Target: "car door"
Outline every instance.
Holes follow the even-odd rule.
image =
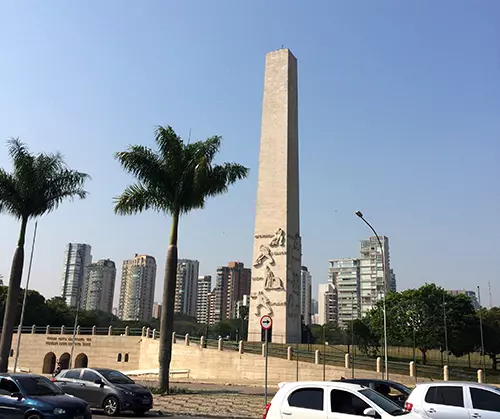
[[[469,412],[465,405],[465,393],[466,389],[464,386],[451,384],[449,385],[445,385],[429,386],[422,402],[422,408],[427,418],[446,419],[469,419]]]
[[[322,387],[316,386],[309,386],[291,390],[284,400],[281,406],[280,411],[282,418],[301,419],[327,419],[325,408],[325,391]]]
[[[332,389],[330,393],[329,402],[329,407],[327,419],[347,419],[366,418],[363,412],[368,408],[371,408],[371,406],[355,394],[345,390],[339,389]]]
[[[19,397],[12,397],[12,393],[19,393],[20,391],[16,383],[8,377],[2,377],[0,380],[0,415],[2,419],[22,419],[24,416],[24,412],[25,408],[24,403],[24,399],[19,400]]]
[[[104,400],[104,394],[105,392],[101,385],[96,383],[96,381],[101,381],[102,379],[97,373],[89,369],[84,369],[80,379],[82,383],[81,396],[79,396],[89,403],[92,407],[101,407]]]
[[[81,377],[82,370],[78,369],[73,369],[65,372],[63,376],[58,379],[57,383],[61,389],[64,393],[72,395],[76,397],[83,398],[81,397],[82,391],[83,386],[80,380],[80,375]]]
[[[468,390],[470,394],[470,407],[469,411],[470,419],[500,419],[500,392],[488,390],[488,389],[469,386]]]

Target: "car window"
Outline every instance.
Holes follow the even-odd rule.
[[[83,374],[81,379],[84,381],[93,382],[100,379],[100,378],[95,372],[88,370],[84,370]]]
[[[472,400],[473,408],[475,409],[487,411],[500,412],[500,394],[490,391],[482,389],[470,387],[470,391]]]
[[[402,407],[394,402],[394,401],[390,399],[371,389],[363,389],[358,392],[366,397],[386,412],[394,416],[395,415],[402,411]]]
[[[349,392],[342,390],[332,390],[330,398],[331,406],[331,412],[338,413],[346,414],[363,416],[364,410],[371,407],[367,403],[357,396]]]
[[[0,394],[3,395],[9,395],[9,397],[12,393],[16,393],[20,391],[17,385],[10,379],[6,378],[2,378],[0,381]]]
[[[323,411],[324,407],[324,390],[320,388],[303,388],[295,391],[290,395],[288,399],[288,403],[290,407],[294,407],[306,409],[317,410]]]
[[[17,378],[17,380],[27,396],[53,396],[62,394],[60,388],[54,384],[48,379],[42,376],[30,376],[28,375]]]
[[[134,384],[134,381],[130,379],[130,378],[118,371],[105,369],[98,369],[97,371],[107,380],[111,383],[114,384],[122,384],[126,385],[130,384]]]
[[[81,370],[70,370],[65,373],[64,378],[69,379],[78,379],[80,378],[80,374]]]
[[[430,386],[425,397],[425,402],[432,404],[444,405],[449,406],[460,407],[464,407],[463,387],[458,386]]]

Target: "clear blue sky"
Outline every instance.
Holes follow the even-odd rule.
[[[59,294],[64,245],[69,242],[91,243],[94,259],[110,257],[119,264],[136,252],[154,255],[158,264],[157,297],[163,282],[163,269],[171,221],[154,213],[119,218],[113,214],[112,197],[120,193],[129,181],[112,156],[132,143],[152,145],[154,125],[170,124],[185,138],[201,139],[217,133],[225,138],[221,159],[239,161],[252,169],[250,178],[233,187],[227,195],[210,201],[205,209],[181,219],[180,257],[199,259],[202,274],[215,275],[216,267],[232,260],[251,261],[265,53],[286,45],[299,59],[301,230],[303,241],[303,262],[313,273],[315,295],[318,284],[326,281],[329,259],[357,256],[360,241],[370,233],[353,212],[360,208],[377,229],[391,239],[391,261],[401,289],[418,286],[428,281],[453,289],[482,287],[483,302],[488,304],[487,285],[491,280],[495,303],[500,305],[500,194],[499,190],[500,128],[500,4],[497,0],[343,1],[254,0],[250,1],[0,1],[0,141],[19,135],[36,152],[61,150],[72,167],[90,173],[89,199],[67,204],[40,221],[32,286],[47,296]],[[0,272],[8,276],[19,225],[7,216],[0,216]],[[5,147],[0,146],[0,166],[9,166]]]

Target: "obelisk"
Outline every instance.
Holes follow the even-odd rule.
[[[268,315],[272,317],[272,328],[268,336],[270,341],[277,343],[291,343],[300,342],[301,334],[300,289],[301,245],[299,218],[299,176],[297,59],[288,49],[280,49],[266,54],[261,134],[253,253],[248,341],[264,341],[264,334],[260,322],[261,316]]]

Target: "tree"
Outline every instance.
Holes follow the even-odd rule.
[[[481,314],[483,318],[484,348],[485,354],[489,356],[492,361],[492,369],[497,370],[498,364],[498,357],[500,354],[500,307],[494,307],[488,310],[481,308]]]
[[[170,126],[164,127],[160,126],[156,129],[155,142],[158,150],[139,145],[131,146],[127,151],[117,153],[116,157],[124,170],[134,175],[138,182],[127,187],[123,193],[115,199],[115,212],[122,215],[138,213],[150,209],[172,216],[171,234],[167,253],[162,301],[162,311],[160,331],[160,351],[159,355],[160,373],[160,387],[163,392],[169,392],[169,371],[171,358],[174,304],[178,255],[178,229],[180,216],[193,210],[203,208],[207,199],[227,192],[229,186],[239,180],[247,177],[249,169],[239,164],[233,163],[214,164],[214,159],[220,150],[221,137],[215,136],[203,141],[185,144]]]
[[[378,354],[380,341],[380,336],[376,335],[370,327],[369,320],[365,317],[363,318],[354,320],[353,324],[348,326],[346,329],[346,333],[349,333],[351,326],[353,327],[352,332],[354,335],[354,339],[355,343],[363,353],[370,356],[374,356]]]
[[[9,352],[11,348],[13,331],[17,313],[17,302],[19,297],[24,261],[24,250],[26,231],[29,220],[46,214],[56,209],[64,200],[76,197],[83,199],[88,193],[82,188],[89,175],[68,168],[61,154],[31,154],[26,145],[16,139],[10,139],[8,143],[8,151],[13,164],[13,172],[9,173],[0,167],[0,213],[7,213],[20,221],[20,232],[11,267],[8,292],[0,342],[0,372],[7,372]]]

